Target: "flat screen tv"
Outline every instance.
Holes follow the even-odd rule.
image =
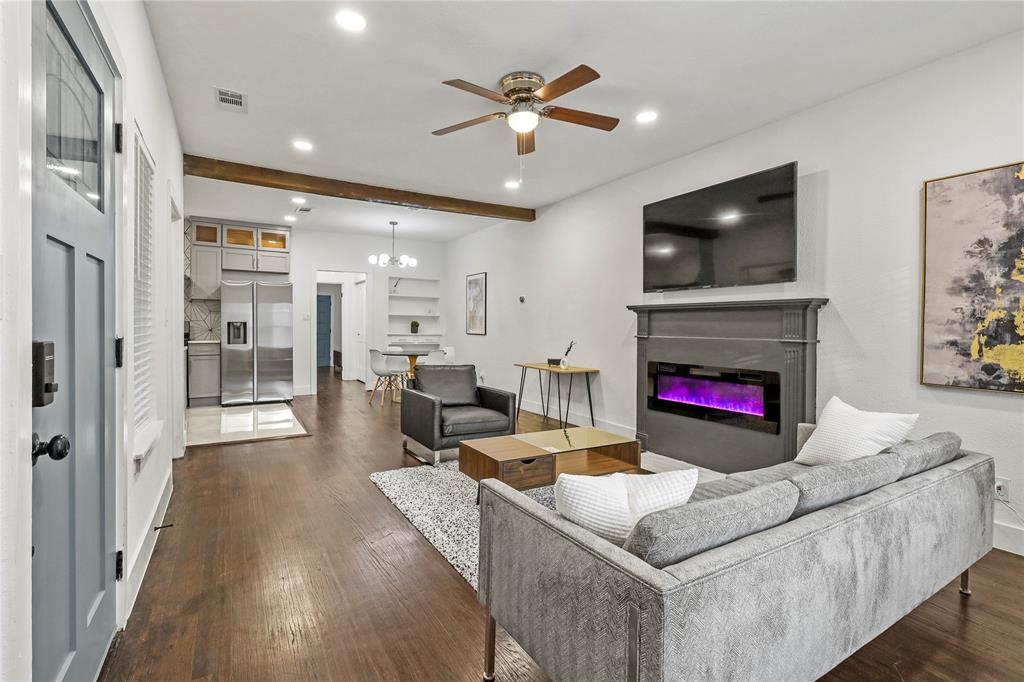
[[[644,209],[644,292],[763,284],[796,281],[796,182],[797,164],[794,162],[646,205]]]

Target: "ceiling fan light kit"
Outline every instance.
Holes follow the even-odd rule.
[[[444,81],[445,84],[508,106],[508,112],[496,112],[434,131],[438,136],[497,119],[505,119],[510,128],[516,132],[517,154],[521,156],[535,151],[535,131],[542,117],[608,131],[613,130],[619,122],[616,118],[545,104],[599,78],[599,74],[589,66],[581,65],[550,82],[546,82],[540,74],[528,71],[518,71],[506,75],[499,80],[500,93],[460,79]]]

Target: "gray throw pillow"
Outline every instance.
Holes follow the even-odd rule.
[[[424,365],[416,367],[415,388],[421,392],[441,398],[443,406],[470,405],[478,405],[479,401],[477,392],[476,371],[474,365]]]
[[[799,494],[795,486],[787,480],[774,483],[718,498],[687,504],[645,515],[634,527],[622,547],[656,568],[664,568],[706,551],[786,522],[796,506]]]
[[[898,480],[904,468],[904,462],[888,451],[878,454],[859,458],[841,463],[812,466],[806,471],[792,476],[790,480],[799,490],[799,500],[793,513],[794,518],[856,497]]]
[[[947,463],[958,457],[960,453],[961,439],[957,434],[950,432],[940,432],[919,440],[908,440],[893,446],[882,452],[890,454],[903,462],[904,466],[900,480]]]

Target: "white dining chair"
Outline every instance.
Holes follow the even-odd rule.
[[[418,364],[438,365],[445,364],[449,364],[446,356],[446,352],[442,349],[438,349],[429,351],[428,355],[419,359]]]
[[[408,361],[404,358],[398,358],[406,361],[405,370],[398,367],[392,367],[388,361],[391,357],[385,356],[379,349],[371,349],[369,353],[371,370],[377,377],[369,399],[371,405],[378,388],[381,392],[381,406],[383,408],[388,390],[392,391],[392,401],[404,382],[404,377],[408,371]]]

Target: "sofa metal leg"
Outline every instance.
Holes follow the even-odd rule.
[[[491,682],[495,679],[494,675],[495,659],[495,632],[496,624],[494,619],[488,612],[485,636],[484,659],[484,671],[483,678],[484,682]]]
[[[970,587],[970,569],[966,569],[960,576],[960,586],[959,590],[962,595],[969,597],[972,593]]]

